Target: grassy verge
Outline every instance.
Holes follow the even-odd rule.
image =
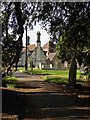
[[[2,79],[2,86],[5,87],[11,88],[15,87],[17,79],[15,77],[11,76],[7,76],[3,78]]]

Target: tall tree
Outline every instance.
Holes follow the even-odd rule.
[[[89,8],[89,3],[74,3],[73,5],[72,3],[72,8],[73,8],[71,13],[72,13],[69,19],[69,24],[68,22],[67,28],[66,28],[62,38],[62,42],[61,42],[60,46],[62,45],[62,47],[60,47],[60,52],[60,53],[64,51],[65,56],[64,57],[69,55],[69,58],[72,59],[71,64],[70,70],[69,73],[69,82],[70,86],[71,86],[75,87],[76,83],[76,59],[81,66],[82,62],[84,63],[84,57],[87,56],[83,51],[86,49],[88,49],[90,46],[90,40],[89,42],[90,36],[90,23],[89,18],[90,20],[89,15],[90,17]],[[66,50],[65,48],[66,46]]]
[[[2,48],[3,52],[2,50],[3,54],[2,59],[3,63],[7,61],[5,61],[5,56],[8,61],[7,64],[2,64],[5,69],[6,66],[7,71],[9,71],[11,67],[15,62],[16,60],[16,64],[19,58],[20,52],[22,48],[22,38],[24,30],[23,27],[24,22],[20,22],[23,21],[21,9],[19,1],[18,3],[14,3],[10,2],[11,3],[3,3],[3,11],[2,16],[3,14],[2,22],[3,38],[2,42],[3,44]],[[12,29],[13,28],[12,36],[11,38],[9,34],[9,30],[8,28]],[[15,40],[17,35],[19,35],[18,39],[16,42]],[[14,53],[13,49],[14,46],[15,53],[12,54],[13,51]],[[13,55],[9,55],[10,51],[11,50],[11,54]],[[20,14],[20,15],[18,14],[19,12]],[[9,60],[12,59],[11,61]],[[12,41],[11,39],[12,37]],[[9,57],[6,57],[7,56]]]
[[[80,65],[84,60],[85,53],[83,53],[84,50],[89,48],[90,44],[90,40],[89,42],[90,36],[90,19],[89,21],[90,13],[90,4],[89,2],[85,2],[79,3],[80,2],[71,3],[73,2],[67,3],[54,2],[51,2],[47,3],[38,3],[37,6],[37,11],[39,12],[36,12],[33,14],[37,16],[37,21],[42,20],[43,28],[44,26],[47,30],[47,23],[49,27],[49,30],[54,39],[58,41],[61,35],[62,37],[62,41],[60,41],[59,53],[62,59],[64,60],[66,59],[70,61],[71,59],[71,63],[69,73],[69,82],[70,86],[75,87],[76,83],[76,61],[77,59]]]
[[[5,68],[6,66],[7,71],[9,71],[11,67],[15,62],[16,64],[16,68],[17,70],[17,66],[20,55],[20,53],[22,49],[22,39],[24,31],[24,26],[25,24],[29,26],[31,30],[33,27],[33,26],[31,22],[32,16],[33,11],[35,8],[35,3],[31,3],[19,2],[3,2],[2,5],[3,12],[2,13],[2,20],[3,32],[3,36],[2,34],[3,38],[2,40],[3,46],[2,45],[3,49],[3,58],[2,56],[3,63],[7,61],[4,61],[5,59],[5,56],[8,56],[6,59],[8,59],[8,58],[12,56],[10,56],[8,54],[10,51],[8,50],[11,50],[11,53],[14,52],[13,56],[11,61],[8,61],[8,67],[6,64],[2,64],[4,65],[3,67]],[[9,34],[9,30],[11,30],[11,34]],[[12,41],[14,46],[12,48]],[[29,19],[30,17],[31,19]],[[18,35],[18,39],[17,37]],[[14,48],[14,51],[13,50]]]
[[[76,60],[78,60],[81,64],[83,60],[84,61],[83,57],[86,52],[81,52],[86,50],[89,49],[90,41],[89,43],[90,33],[90,26],[89,22],[90,10],[90,3],[88,2],[77,3],[53,2],[38,2],[36,3],[16,3],[12,4],[15,6],[13,8],[14,12],[11,12],[10,9],[6,11],[9,11],[9,13],[12,13],[12,21],[15,20],[13,21],[17,20],[16,24],[18,29],[17,29],[19,36],[17,44],[18,44],[17,50],[15,58],[17,64],[19,58],[20,52],[19,53],[17,52],[21,50],[22,43],[23,27],[24,24],[26,19],[27,19],[27,23],[29,26],[31,30],[33,27],[32,23],[37,24],[35,23],[41,21],[42,25],[42,27],[50,32],[52,37],[53,37],[53,40],[58,41],[59,41],[61,35],[62,36],[62,40],[60,41],[60,45],[59,52],[60,50],[60,55],[63,60],[67,59],[68,60],[72,59],[71,66],[69,74],[69,82],[71,86],[75,86],[76,80],[76,76],[75,78],[76,72]],[[8,3],[8,7],[4,7],[6,8],[10,7]],[[16,26],[15,28],[15,34],[16,32]],[[74,80],[75,80],[75,82],[71,82]],[[9,15],[6,12],[7,16]],[[81,29],[84,28],[86,29]],[[80,57],[81,59],[78,58]],[[71,69],[72,67],[73,69]],[[74,71],[72,70],[74,69]],[[72,74],[73,73],[75,74]],[[71,76],[72,75],[74,76]]]

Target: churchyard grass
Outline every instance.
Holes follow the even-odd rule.
[[[49,76],[45,76],[43,79],[48,82],[53,83],[66,84],[64,85],[68,84],[68,79],[69,78],[58,75],[47,75]]]
[[[61,70],[45,70],[37,69],[33,68],[32,72],[30,66],[26,72],[24,67],[22,67],[17,69],[20,71],[21,71],[25,72],[29,74],[32,74],[45,75],[41,78],[44,80],[50,82],[63,84],[67,84],[68,82],[69,69]],[[80,80],[80,71],[81,70],[77,69],[77,83],[83,83],[83,80]]]
[[[60,75],[66,77],[68,77],[69,71],[69,69],[61,70],[44,70],[33,68],[32,72],[30,67],[28,67],[28,69],[29,70],[25,71],[25,67],[18,67],[18,70],[22,72],[26,72],[30,74],[41,74],[46,75],[44,74],[49,75]],[[80,73],[81,75],[80,70],[81,69],[77,69],[77,79],[81,78],[80,77]],[[84,77],[86,77],[85,75]]]
[[[64,85],[68,84],[68,80],[69,70],[57,70],[59,71],[54,70],[52,75],[49,75],[44,78],[45,81],[56,83],[62,84],[66,84]],[[78,69],[77,72],[77,79],[79,79],[80,73]]]
[[[32,74],[45,75],[41,78],[44,80],[50,82],[63,84],[67,84],[68,82],[69,69],[61,70],[45,70],[37,69],[33,68],[32,72],[30,67],[29,66],[27,71],[26,72],[24,67],[19,67],[18,70],[24,72],[29,73],[27,74]],[[85,79],[80,79],[80,69],[77,69],[77,84],[84,84],[86,82]]]
[[[33,69],[32,73],[35,74],[48,75],[55,75],[68,76],[68,70],[43,70],[37,69]]]

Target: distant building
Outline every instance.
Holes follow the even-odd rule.
[[[50,41],[46,43],[42,48],[46,56],[49,57],[47,56],[51,53],[55,53],[56,51],[56,45],[51,41]]]
[[[31,66],[42,69],[63,69],[67,67],[67,65],[66,65],[67,63],[63,64],[60,59],[58,59],[56,50],[56,46],[51,40],[48,42],[42,47],[41,48],[41,43],[40,36],[41,36],[40,32],[37,32],[37,45],[33,44],[31,46],[28,40],[27,50],[28,62],[28,66]],[[26,52],[25,53],[26,49],[24,46],[22,49],[20,58],[18,64],[20,66],[25,66],[25,60],[26,54],[25,56]]]
[[[43,50],[41,46],[40,35],[41,35],[40,32],[37,32],[37,45],[30,56],[30,60],[32,64],[33,62],[33,66],[37,67],[38,68],[42,68],[42,64],[46,64],[46,61],[47,57],[45,55]]]

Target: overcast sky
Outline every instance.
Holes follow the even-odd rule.
[[[28,30],[27,32],[27,36],[31,37],[30,38],[30,44],[36,44],[37,38],[37,31],[40,31],[41,35],[41,46],[42,46],[50,40],[50,38],[48,37],[50,37],[48,33],[47,35],[47,33],[44,29],[43,31],[38,23],[36,26],[35,25],[33,30]],[[24,32],[23,39],[23,43],[25,46],[26,38],[26,32]]]

